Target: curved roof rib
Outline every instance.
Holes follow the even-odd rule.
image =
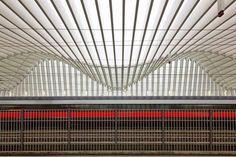
[[[112,0],[30,0],[2,0],[0,3],[0,59],[4,59],[1,63],[1,71],[7,72],[14,70],[14,66],[17,66],[21,59],[30,62],[24,54],[29,54],[32,58],[34,54],[41,55],[41,59],[53,57],[58,60],[61,60],[75,67],[91,79],[100,83],[110,90],[127,90],[128,86],[144,78],[162,65],[177,58],[187,56],[194,58],[209,69],[209,74],[214,76],[221,75],[215,79],[227,86],[235,84],[232,77],[234,69],[233,65],[236,55],[236,0],[225,0],[225,5],[224,16],[218,18],[217,7],[217,0],[177,0],[173,1],[167,0],[131,0],[127,1],[123,0],[118,1]],[[218,62],[213,64],[198,57],[199,52],[206,52],[207,57]],[[18,73],[25,71],[24,67],[20,67]],[[8,88],[6,84],[1,84],[1,88]],[[218,74],[219,70],[223,70],[221,74]],[[10,58],[10,62],[5,58]],[[223,69],[225,66],[230,68]],[[16,56],[14,60],[12,56]],[[28,66],[32,64],[27,63]]]
[[[111,90],[107,90],[103,85],[90,79],[74,67],[63,62],[49,59],[42,61],[35,67],[31,71],[19,84],[8,92],[9,95],[14,96],[102,96],[141,96],[230,96],[235,95],[236,88],[226,87],[215,81],[219,76],[209,75],[205,69],[199,66],[199,62],[194,61],[194,59],[185,58],[183,59],[178,59],[168,64],[168,63],[162,66],[143,79],[128,87],[127,90],[115,92]]]
[[[7,90],[11,89],[21,82],[25,77],[38,62],[45,59],[46,57],[46,55],[39,53],[20,53],[22,54],[17,54],[11,55],[7,57],[3,58],[0,59],[0,90]]]
[[[236,89],[236,65],[236,61],[234,58],[220,54],[209,52],[192,52],[188,53],[188,56],[184,56],[184,58],[189,58],[196,62],[202,67],[203,67],[208,74],[214,81],[220,85],[225,88],[234,89]]]

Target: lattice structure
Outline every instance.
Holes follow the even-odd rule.
[[[214,107],[214,110],[210,105],[207,107],[193,107],[196,109],[185,108],[187,109],[179,108],[177,104],[174,109],[162,107],[164,109],[157,109],[161,107],[157,105],[140,105],[125,105],[121,106],[111,105],[82,105],[75,107],[60,109],[45,108],[38,109],[30,107],[25,107],[22,109],[14,109],[6,108],[0,110],[0,126],[1,130],[0,139],[0,153],[29,152],[61,152],[88,153],[137,153],[171,153],[211,154],[235,154],[236,150],[236,110],[222,106],[221,109]]]

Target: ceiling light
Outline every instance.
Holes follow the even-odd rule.
[[[218,0],[217,4],[218,2],[218,17],[222,17],[224,14],[224,0]]]

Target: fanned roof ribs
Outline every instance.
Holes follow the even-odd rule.
[[[210,63],[202,64],[209,69],[209,74],[216,75],[219,73],[219,69],[229,73],[235,69],[232,65],[235,59],[236,49],[236,2],[233,0],[225,0],[225,12],[223,17],[218,17],[217,0],[168,0],[101,0],[31,0],[2,0],[0,3],[0,58],[1,62],[0,75],[0,80],[13,80],[17,79],[5,73],[19,73],[19,80],[40,60],[51,58],[63,61],[73,66],[92,79],[104,85],[110,90],[125,90],[134,83],[142,79],[161,66],[172,60],[187,56],[196,60],[202,63],[203,61],[200,56],[206,57],[217,62],[214,65]],[[229,80],[228,75],[223,72],[217,80]],[[2,83],[0,89],[6,89],[15,84]],[[227,87],[230,84],[225,82]]]

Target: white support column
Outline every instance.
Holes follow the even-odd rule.
[[[163,67],[162,72],[162,94],[160,95],[165,96],[165,91],[166,77],[166,70],[167,72],[166,67],[166,63]]]
[[[45,71],[46,69],[47,80],[48,84],[47,82],[48,86],[48,94],[49,96],[53,96],[53,92],[52,89],[53,91],[52,83],[52,79],[51,74],[52,76],[52,70],[51,69],[52,67],[50,63],[50,60],[47,60],[46,63],[46,67]]]
[[[173,93],[173,96],[177,96],[175,95],[178,94],[176,90],[177,88],[177,81],[178,75],[177,77],[178,67],[179,59],[175,61],[174,60],[173,74],[172,79],[173,77],[173,86],[172,84],[173,88],[172,86]]]
[[[182,86],[183,71],[183,68],[182,68],[184,65],[184,61],[182,58],[180,61],[179,71],[179,75],[178,86],[178,92],[177,90],[178,96],[181,96]]]
[[[171,96],[172,95],[171,86],[173,86],[171,79],[172,81],[171,77],[172,79],[172,66],[173,62],[170,62],[168,65],[168,70],[167,79],[168,77],[167,82],[167,89],[166,87],[167,92],[167,96]]]
[[[194,67],[194,63],[191,59],[190,62],[189,67],[190,65],[189,69],[189,73],[188,76],[189,74],[188,78],[189,76],[188,85],[188,91],[187,94],[188,92],[187,96],[192,96],[192,91],[193,81],[195,73],[193,72],[195,72]]]
[[[189,60],[188,58],[185,62],[185,67],[184,65],[185,70],[184,75],[183,88],[183,96],[186,96],[187,94],[187,84],[188,86],[187,82],[189,73],[188,72],[189,64]]]
[[[156,88],[156,95],[159,96],[161,92],[160,91],[160,75],[161,77],[160,73],[160,69],[159,67],[156,71],[156,86],[155,84]]]

